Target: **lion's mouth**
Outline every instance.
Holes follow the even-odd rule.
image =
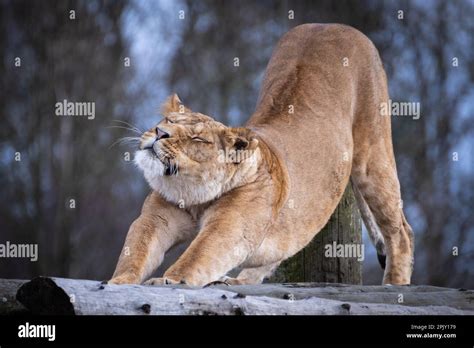
[[[177,175],[178,173],[178,165],[173,162],[169,160],[166,162],[161,162],[164,164],[165,168],[164,175],[167,176]]]
[[[177,175],[178,173],[178,166],[173,159],[166,155],[160,151],[156,151],[155,148],[150,148],[148,149],[151,155],[162,163],[164,167],[164,175],[166,176]]]

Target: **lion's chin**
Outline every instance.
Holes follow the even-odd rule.
[[[223,190],[221,182],[224,182],[222,172],[218,171],[212,175],[209,173],[205,173],[201,176],[178,175],[174,175],[170,170],[167,174],[167,166],[147,150],[138,150],[135,154],[134,161],[137,166],[142,170],[145,178],[152,189],[157,192],[168,201],[180,205],[190,206],[204,203],[212,200],[222,194]],[[205,176],[206,180],[202,179]]]
[[[166,175],[166,166],[152,153],[148,150],[139,150],[135,152],[134,160],[135,164],[142,170],[146,178],[156,176],[162,176]]]
[[[178,167],[169,163],[165,163],[158,158],[152,151],[148,150],[138,150],[135,155],[135,163],[145,174],[145,176],[170,176],[178,174]]]

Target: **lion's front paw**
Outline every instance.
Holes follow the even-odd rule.
[[[211,282],[205,285],[204,287],[207,287],[215,285],[228,285],[226,286],[233,285],[241,285],[245,284],[244,282],[239,279],[225,276],[223,278],[222,276],[219,280]]]
[[[143,283],[143,285],[164,285],[179,284],[183,282],[173,280],[169,278],[163,277],[159,277],[161,278],[152,278]]]
[[[226,276],[227,277],[223,277],[223,282],[228,285],[241,285],[248,284],[243,280],[241,279],[228,277]]]
[[[111,279],[107,281],[107,284],[137,284],[140,282],[139,281],[135,275],[129,273],[125,273],[123,274],[118,276]]]
[[[213,281],[203,286],[205,288],[210,286],[219,285],[224,285],[228,286],[231,285],[226,282],[227,281],[218,280],[217,281]]]

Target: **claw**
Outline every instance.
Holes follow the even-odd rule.
[[[178,282],[172,280],[167,278],[152,278],[143,283],[143,285],[171,285],[178,284]]]
[[[204,285],[203,289],[204,288],[215,285],[220,285],[225,284],[223,285],[229,286],[229,284],[224,280],[225,281],[217,280],[212,282],[211,282],[205,285]]]

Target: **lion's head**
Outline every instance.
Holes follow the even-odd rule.
[[[167,99],[162,108],[163,120],[142,135],[140,145],[135,157],[135,162],[143,171],[145,177],[153,189],[161,194],[170,201],[182,205],[195,205],[213,200],[232,188],[240,185],[257,171],[259,154],[258,149],[258,141],[251,130],[244,128],[230,128],[208,116],[193,112],[182,104],[179,98],[176,94]]]

